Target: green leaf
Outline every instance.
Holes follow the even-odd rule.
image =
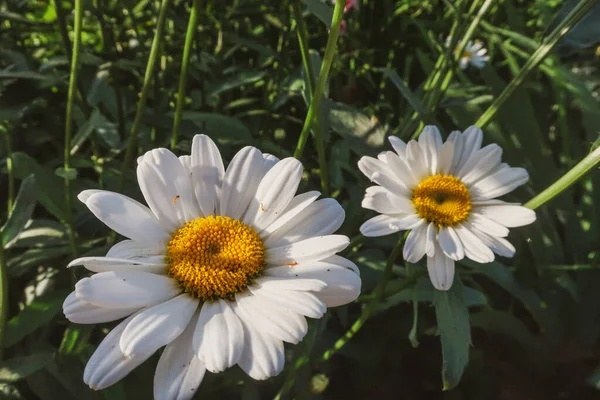
[[[244,71],[237,74],[229,77],[223,81],[213,86],[207,97],[212,97],[233,89],[243,86],[252,84],[262,79],[266,75],[267,71]]]
[[[458,384],[469,361],[469,350],[471,342],[469,318],[468,310],[463,295],[463,286],[457,276],[450,290],[446,291],[436,291],[434,298],[438,333],[441,337],[443,361],[442,372],[443,390],[449,390],[453,388]]]
[[[5,346],[9,347],[14,345],[43,325],[51,321],[58,312],[62,309],[62,305],[69,291],[54,291],[34,300],[28,305],[16,316],[9,320],[6,329]]]
[[[39,353],[33,355],[15,358],[0,363],[0,382],[4,383],[17,381],[41,369],[51,362],[53,358],[53,353]]]
[[[345,104],[333,102],[325,99],[321,103],[329,105],[329,123],[332,129],[348,141],[352,149],[357,155],[374,154],[383,146],[386,137],[389,133],[388,127],[383,125],[374,117],[370,118],[355,108]]]
[[[309,11],[322,21],[325,25],[329,27],[331,23],[333,16],[333,8],[329,6],[324,2],[320,0],[303,0],[307,7]]]
[[[36,184],[34,175],[28,175],[22,182],[12,210],[8,219],[4,226],[0,230],[2,237],[2,241],[1,245],[5,246],[15,238],[22,231],[33,212],[36,202]]]
[[[386,77],[392,81],[392,82],[400,92],[403,97],[407,100],[410,105],[420,116],[421,120],[425,121],[425,110],[421,104],[419,100],[406,85],[398,75],[396,72],[388,68],[378,68]]]
[[[37,267],[56,258],[64,256],[70,253],[70,248],[67,246],[57,246],[59,247],[36,248],[28,250],[12,258],[8,262],[8,272],[11,277],[16,277],[25,274],[31,268]]]
[[[55,175],[53,170],[39,164],[35,159],[24,153],[17,152],[12,155],[14,166],[14,172],[17,177],[23,179],[31,174],[35,174],[38,201],[52,214],[60,220],[66,220],[64,197],[64,183],[62,179]]]
[[[29,220],[19,235],[6,245],[6,247],[25,248],[44,247],[63,244],[67,243],[66,237],[67,233],[65,227],[57,221],[42,219]]]
[[[183,119],[193,122],[197,127],[206,132],[210,132],[211,136],[217,137],[223,141],[237,140],[238,141],[252,141],[252,135],[246,126],[239,119],[216,113],[194,112],[183,112]]]
[[[55,170],[55,174],[60,177],[64,179],[71,180],[73,180],[77,178],[78,174],[77,170],[75,168],[71,168],[65,169],[64,167],[60,167]]]

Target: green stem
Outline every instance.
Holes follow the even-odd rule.
[[[0,302],[1,300],[0,309],[0,361],[3,357],[4,347],[4,339],[5,335],[8,312],[9,301],[8,294],[8,277],[6,261],[3,245],[0,240]]]
[[[14,176],[12,156],[12,146],[10,133],[8,127],[4,126],[0,126],[0,130],[3,134],[4,138],[6,157],[6,164],[8,179],[8,200],[7,198],[8,216],[11,213],[15,196],[14,183]]]
[[[137,109],[133,124],[129,134],[125,156],[122,166],[118,187],[118,192],[122,191],[124,187],[126,172],[133,157],[136,146],[137,139],[141,126],[148,95],[150,90],[153,73],[157,59],[159,58],[160,49],[160,45],[166,21],[167,10],[169,5],[169,0],[162,0],[161,2],[158,20],[155,35],[153,40],[144,78],[140,99],[137,104]]]
[[[600,147],[598,147],[564,175],[542,192],[529,201],[524,206],[532,209],[536,209],[561,193],[575,183],[600,162]]]
[[[71,142],[73,127],[73,112],[74,102],[77,90],[77,83],[79,68],[79,56],[80,52],[83,10],[82,0],[75,0],[74,9],[74,30],[73,47],[71,55],[71,63],[69,84],[67,98],[65,128],[64,159],[64,169],[68,176],[71,165]],[[77,257],[77,249],[73,221],[73,212],[72,208],[73,204],[72,181],[70,177],[65,177],[66,224],[69,236],[69,242],[72,255]]]
[[[171,149],[174,149],[178,138],[182,117],[182,112],[186,97],[186,93],[187,73],[192,46],[194,40],[194,36],[197,26],[197,17],[200,7],[199,0],[194,0],[191,9],[185,40],[180,75],[176,106],[174,118],[173,129],[170,144]]]
[[[508,85],[504,90],[494,101],[479,119],[473,124],[481,128],[488,124],[506,101],[521,85],[525,79],[545,58],[560,40],[563,37],[597,4],[599,0],[581,0],[567,16],[550,34],[542,43],[538,49],[532,54],[518,74]]]
[[[337,0],[334,9],[331,27],[322,64],[312,100],[294,153],[294,157],[299,159],[302,155],[305,146],[316,115],[319,111],[321,102],[331,66],[336,50],[337,41],[343,16],[343,9],[345,5],[345,0]]]
[[[297,27],[297,34],[304,68],[307,78],[307,83],[309,96],[309,103],[314,102],[315,79],[311,62],[308,41],[308,31],[302,13],[299,2],[292,2],[292,10]],[[326,155],[323,137],[323,127],[320,122],[318,112],[315,116],[315,121],[314,126],[316,142],[316,147],[318,155],[320,175],[321,185],[321,189],[324,196],[329,196],[329,188]]]

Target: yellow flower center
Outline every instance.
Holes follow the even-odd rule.
[[[174,233],[168,245],[167,253],[168,275],[179,282],[185,291],[202,300],[206,300],[218,298],[231,298],[236,293],[246,288],[251,282],[263,269],[265,261],[265,250],[263,242],[254,230],[238,220],[222,216],[210,216],[203,218],[199,218],[187,223]]]
[[[467,218],[471,209],[471,197],[466,185],[454,176],[437,174],[428,177],[420,182],[413,191],[412,201],[419,215],[426,220],[439,226],[451,226],[461,222]]]
[[[464,49],[461,55],[461,58],[466,58],[471,59],[473,57],[473,53],[469,51],[465,50]],[[459,46],[457,45],[455,49],[455,52],[458,52],[459,50]]]

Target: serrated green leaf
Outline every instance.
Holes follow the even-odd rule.
[[[6,329],[5,346],[9,347],[14,345],[43,325],[51,321],[62,308],[62,305],[69,291],[55,291],[47,294],[34,300],[28,305],[16,316],[9,320]]]
[[[28,220],[28,222],[18,236],[14,238],[11,242],[7,243],[6,247],[23,248],[48,247],[67,243],[66,237],[67,233],[65,227],[60,223],[53,220],[42,219]]]
[[[244,71],[232,76],[227,77],[224,81],[218,83],[213,86],[207,97],[212,97],[233,89],[243,86],[252,84],[262,79],[266,75],[267,71]]]
[[[463,292],[463,286],[457,276],[450,290],[446,291],[436,291],[433,303],[435,307],[437,326],[437,330],[441,340],[443,360],[442,372],[443,390],[449,390],[453,388],[458,384],[469,361],[469,350],[471,342],[469,316],[467,306],[464,299]]]
[[[10,215],[6,223],[0,230],[2,237],[1,245],[5,246],[18,236],[25,226],[28,220],[30,219],[36,204],[36,184],[34,175],[28,175],[22,182]]]
[[[33,355],[22,357],[14,358],[0,363],[0,382],[4,383],[17,381],[41,369],[51,362],[53,358],[53,353],[39,353]]]

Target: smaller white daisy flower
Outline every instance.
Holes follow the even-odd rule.
[[[485,54],[487,54],[487,49],[483,48],[482,42],[478,41],[468,41],[468,42],[460,57],[459,62],[459,68],[463,70],[467,68],[469,64],[470,64],[477,68],[483,68],[489,60],[489,56]],[[449,36],[446,40],[446,47],[450,46],[451,42],[451,37]],[[455,53],[459,50],[458,45],[456,46]]]
[[[358,164],[360,170],[377,185],[368,188],[362,203],[363,208],[371,209],[381,214],[365,222],[360,229],[362,234],[369,237],[382,236],[405,230],[410,230],[402,253],[406,261],[416,263],[427,254],[427,268],[432,283],[438,290],[447,290],[451,287],[454,276],[455,262],[466,257],[481,264],[494,261],[494,253],[511,258],[516,250],[505,238],[509,232],[508,228],[526,225],[536,221],[535,212],[516,203],[507,203],[496,198],[508,193],[529,180],[527,172],[524,168],[512,168],[501,162],[502,149],[496,143],[481,148],[483,134],[480,128],[472,126],[463,133],[455,130],[444,144],[438,129],[427,125],[417,141],[413,140],[406,144],[397,137],[388,137],[395,152],[389,151],[381,153],[378,158],[362,157]]]

